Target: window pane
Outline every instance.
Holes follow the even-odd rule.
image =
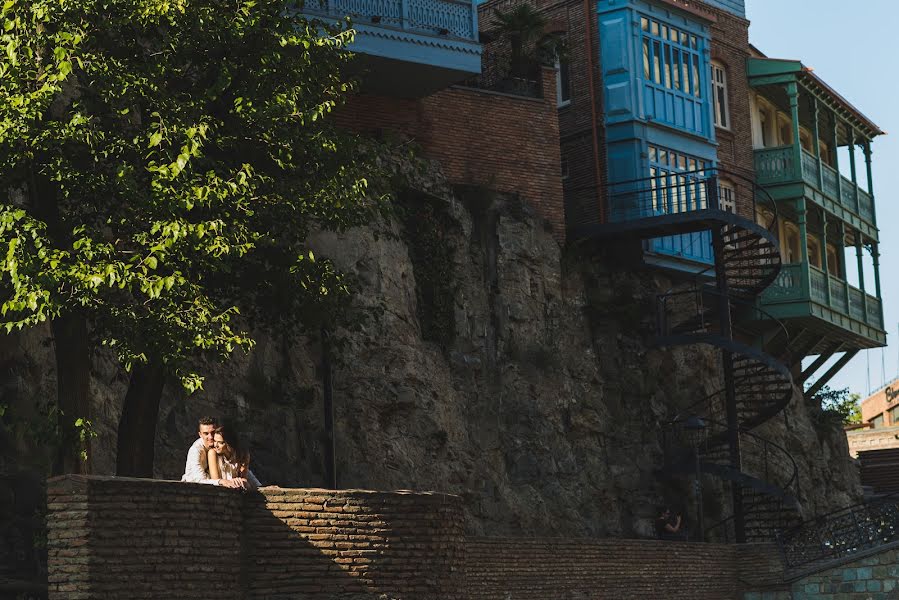
[[[655,146],[650,146],[648,147],[649,153],[649,158],[650,162],[656,162],[657,160],[657,150]]]
[[[683,91],[690,94],[691,86],[689,72],[690,71],[689,66],[690,56],[687,52],[683,52],[681,56],[682,56],[682,69]]]
[[[718,112],[718,124],[722,127],[727,127],[726,101],[725,96],[725,88],[722,86],[717,86],[717,103],[716,101]]]
[[[680,32],[680,44],[684,46],[688,46],[689,44],[688,38],[688,34],[684,32]]]
[[[680,52],[676,49],[672,49],[673,81],[673,85],[674,89],[680,91],[681,89],[681,77],[680,79],[681,69],[680,67],[681,63]]]
[[[666,150],[661,150],[660,148],[659,153],[659,163],[667,166],[668,162],[668,154]]]
[[[651,75],[650,52],[649,41],[646,37],[643,40],[643,52],[644,74],[644,78],[647,80],[651,80],[652,76]]]
[[[698,55],[692,55],[693,63],[693,92],[696,97],[701,97],[699,70],[699,59]]]
[[[653,20],[651,26],[652,24],[651,31],[652,35],[658,36],[659,34],[659,23]]]
[[[649,31],[649,21],[647,18],[643,17],[641,19],[641,27],[643,31]]]
[[[665,66],[664,74],[665,78],[665,87],[670,88],[672,87],[671,66],[671,47],[666,44],[664,46],[665,52],[664,56]]]
[[[661,83],[660,53],[660,43],[654,40],[653,45],[654,73],[654,82],[658,84]]]
[[[672,28],[670,30],[670,35],[669,39],[673,42],[677,42],[679,38],[678,32],[676,29]]]
[[[691,47],[694,49],[698,49],[698,41],[696,36],[692,35],[690,37],[691,43]]]
[[[570,87],[570,72],[568,60],[564,59],[559,61],[559,100],[561,102],[569,102],[571,98]]]

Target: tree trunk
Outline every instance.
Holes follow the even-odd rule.
[[[72,314],[55,318],[52,323],[57,371],[57,401],[59,412],[58,421],[60,437],[59,446],[52,470],[53,474],[74,473],[86,474],[90,472],[90,441],[89,437],[82,443],[79,439],[75,421],[80,418],[88,421],[91,415],[90,404],[90,382],[91,362],[86,321],[80,315]],[[81,460],[80,453],[83,448],[88,454],[88,461]]]
[[[147,365],[134,365],[124,403],[123,410],[118,429],[117,448],[116,475],[123,476],[153,478],[153,471],[156,429],[159,407],[165,381],[165,371],[162,362],[151,360]]]

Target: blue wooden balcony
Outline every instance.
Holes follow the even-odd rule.
[[[367,91],[407,97],[421,97],[481,73],[481,47],[478,41],[477,8],[472,0],[308,0],[302,11],[310,17],[328,20],[338,20],[349,16],[357,36],[349,49],[358,54],[368,73],[363,81]]]
[[[774,283],[763,292],[761,302],[766,312],[779,319],[804,319],[808,328],[815,329],[831,338],[845,340],[860,348],[871,348],[885,345],[886,339],[883,324],[882,304],[879,299],[812,265],[798,263],[783,265],[780,273]]]
[[[813,155],[801,148],[799,154],[793,145],[755,150],[755,165],[758,183],[764,187],[777,199],[788,199],[804,195],[848,223],[855,225],[868,234],[876,238],[876,227],[874,201],[870,194],[828,165],[820,161]],[[808,185],[811,193],[806,194],[798,193],[789,186]],[[796,161],[797,154],[802,158]]]

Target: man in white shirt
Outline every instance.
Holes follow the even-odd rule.
[[[214,439],[214,431],[216,427],[216,420],[211,417],[201,417],[198,424],[198,438],[192,445],[188,451],[185,468],[181,481],[235,488],[242,487],[241,480],[209,479],[208,457],[208,450],[213,447]]]

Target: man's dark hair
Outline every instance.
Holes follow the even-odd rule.
[[[198,423],[198,427],[204,425],[208,425],[217,426],[219,421],[214,417],[208,416],[204,416],[199,418]]]

